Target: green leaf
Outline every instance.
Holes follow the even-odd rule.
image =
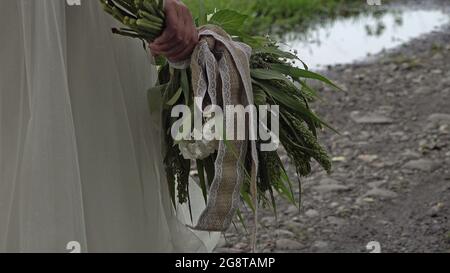
[[[166,58],[162,56],[159,56],[155,57],[155,62],[156,66],[164,66],[167,62]]]
[[[252,36],[239,30],[232,30],[232,34],[231,32],[229,33],[235,36],[242,42],[250,46],[253,50],[254,51],[257,49],[266,47],[268,42],[267,38],[260,36]]]
[[[203,25],[207,24],[207,12],[205,6],[204,0],[198,0],[199,2],[199,11],[198,24],[199,26],[203,26]]]
[[[182,92],[182,90],[180,87],[177,92],[175,94],[170,100],[166,102],[167,105],[172,106],[176,104],[181,96]]]
[[[246,15],[241,14],[235,11],[231,10],[224,9],[217,12],[212,16],[208,23],[217,25],[221,27],[230,34],[233,35],[243,28],[243,26],[245,21],[247,20],[248,16]]]
[[[252,68],[251,73],[252,78],[255,78],[261,80],[277,80],[285,82],[288,85],[294,90],[298,90],[298,89],[290,79],[289,79],[283,74],[275,70],[263,69],[253,69]]]
[[[281,58],[294,59],[300,59],[295,55],[293,54],[279,49],[279,48],[272,46],[263,46],[265,47],[258,48],[254,50],[253,54],[271,54],[277,56]]]
[[[183,91],[185,102],[186,105],[189,105],[191,91],[190,93],[190,87],[188,78],[187,71],[186,69],[182,70],[181,71],[181,87]]]
[[[241,223],[243,227],[245,232],[248,234],[247,228],[242,214],[239,208],[236,210],[236,214],[240,223]]]
[[[257,105],[266,105],[267,103],[267,97],[263,90],[260,88],[254,88],[253,91],[254,99],[254,103]]]
[[[281,173],[281,181],[284,182],[279,184],[279,185],[282,192],[293,205],[296,205],[295,195],[292,189],[292,183],[287,174],[285,170],[283,168],[283,171]]]
[[[273,98],[276,102],[280,104],[280,108],[287,108],[298,113],[304,117],[304,120],[308,118],[322,124],[326,124],[318,117],[304,105],[299,101],[293,97],[281,92],[281,91],[269,84],[261,81],[257,81],[253,79],[252,82],[261,88]]]
[[[251,76],[254,78],[262,80],[277,80],[284,81],[288,80],[285,75],[275,70],[261,69],[252,69],[251,72]]]
[[[248,205],[253,212],[255,212],[255,209],[253,204],[252,197],[251,198],[250,193],[245,190],[243,185],[241,192],[241,196],[245,204]]]
[[[298,68],[280,64],[273,64],[271,65],[272,69],[279,71],[279,72],[290,76],[294,78],[306,78],[318,80],[327,84],[341,91],[345,91],[344,90],[332,82],[328,79],[316,73],[312,72],[308,70]]]

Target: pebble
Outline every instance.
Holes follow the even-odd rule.
[[[342,218],[337,217],[333,216],[329,216],[328,218],[327,216],[327,221],[332,225],[340,226],[345,225],[346,222],[347,221]]]
[[[282,238],[283,239],[278,239],[276,242],[276,248],[280,250],[298,250],[302,248],[303,246],[303,245],[296,241],[290,239]]]
[[[320,184],[325,185],[332,184],[336,184],[340,183],[336,180],[328,177],[321,179],[319,183]]]
[[[350,116],[352,120],[359,124],[389,124],[394,123],[392,119],[384,115],[377,113],[362,114],[358,111],[355,111],[351,112]]]
[[[339,203],[337,202],[334,202],[330,203],[329,207],[331,208],[335,208],[339,206]]]
[[[439,213],[444,206],[444,204],[442,203],[437,203],[437,204],[431,207],[428,213],[431,217],[437,217]]]
[[[319,250],[323,250],[327,248],[328,248],[329,244],[327,242],[323,241],[317,241],[313,243],[313,247]]]
[[[384,189],[376,188],[370,190],[363,196],[370,197],[377,197],[385,199],[397,198],[398,194],[392,191]]]
[[[361,200],[367,203],[371,203],[375,202],[375,199],[374,199],[370,197],[366,197]]]
[[[437,169],[439,166],[437,163],[427,159],[420,159],[418,160],[412,160],[406,163],[403,167],[407,169],[413,170],[417,170],[427,172],[431,172]]]
[[[237,243],[236,246],[235,244],[233,248],[236,249],[241,249],[243,250],[248,248],[250,246],[246,243],[240,242],[241,243]]]
[[[284,211],[282,212],[289,215],[290,214],[298,214],[299,212],[299,208],[293,205],[291,205]]]
[[[351,190],[351,187],[342,185],[334,184],[330,184],[326,185],[321,185],[314,187],[314,190],[319,192],[321,193],[338,192],[346,192]]]
[[[260,223],[265,226],[269,226],[274,224],[276,221],[275,217],[271,216],[268,216],[264,217],[260,219]]]
[[[332,162],[344,162],[346,161],[346,157],[342,156],[336,156],[338,157],[333,157],[332,160]]]
[[[369,182],[367,185],[372,188],[378,188],[387,183],[387,181],[383,180],[381,181]]]
[[[431,122],[435,124],[450,124],[450,114],[440,113],[433,113],[435,114],[431,114],[428,118],[428,122]]]
[[[378,159],[378,155],[362,154],[364,155],[359,155],[358,158],[359,159],[367,163],[371,163],[377,159]]]
[[[313,209],[310,209],[305,212],[305,216],[312,218],[319,216],[319,212],[318,211]]]
[[[279,237],[291,237],[289,238],[295,237],[295,234],[293,232],[286,230],[282,229],[278,229],[276,230],[275,230],[274,234]]]

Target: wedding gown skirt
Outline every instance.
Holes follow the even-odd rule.
[[[162,142],[159,121],[159,110],[149,111],[146,90],[154,84],[156,74],[140,42],[111,35],[110,28],[114,23],[101,9],[97,0],[81,1],[82,6],[68,6],[64,0],[0,0],[0,32],[1,36],[0,59],[0,252],[67,252],[66,245],[72,241],[78,242],[83,252],[177,252],[210,251],[217,240],[218,234],[191,231],[184,224],[191,224],[186,207],[180,207],[175,211],[171,205],[163,171],[161,152]],[[194,218],[197,218],[204,206],[199,188],[192,187]]]

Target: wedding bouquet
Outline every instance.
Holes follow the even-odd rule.
[[[210,25],[218,26],[229,34],[233,41],[241,42],[251,47],[252,51],[249,61],[253,101],[256,106],[271,105],[279,105],[279,140],[296,169],[299,178],[310,174],[312,161],[317,161],[328,173],[331,169],[331,159],[318,140],[317,131],[325,127],[332,128],[318,117],[310,108],[310,104],[317,96],[316,91],[307,83],[307,79],[318,80],[339,89],[336,85],[321,75],[311,72],[303,62],[303,68],[294,67],[294,62],[300,61],[295,52],[290,52],[280,49],[279,44],[268,37],[250,36],[241,29],[247,16],[228,10],[222,10],[210,15],[201,14],[196,22],[199,27]],[[194,102],[193,77],[191,68],[175,69],[163,58],[158,58],[156,63],[159,67],[159,84],[150,92],[159,92],[164,101],[163,124],[166,137],[165,157],[164,161],[171,197],[174,204],[189,202],[189,178],[191,169],[194,165],[198,173],[199,183],[206,202],[217,171],[215,167],[218,154],[216,141],[175,141],[171,135],[171,128],[176,121],[171,115],[171,109],[176,105],[183,104],[192,107]],[[255,144],[259,164],[254,179],[256,184],[252,186],[251,163],[251,153],[247,154],[243,161],[245,173],[240,191],[241,198],[252,210],[259,204],[276,209],[274,197],[275,193],[297,204],[292,188],[292,182],[288,176],[277,151],[264,151],[259,147],[268,140],[256,139]],[[145,43],[153,41],[164,31],[165,19],[163,0],[100,0],[104,10],[125,26],[121,28],[113,28],[114,33],[128,37],[140,39]],[[238,209],[238,217],[242,217]]]

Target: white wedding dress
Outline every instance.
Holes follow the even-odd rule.
[[[0,0],[0,252],[67,252],[66,245],[74,240],[83,252],[202,252],[211,251],[218,239],[218,234],[192,231],[184,225],[191,224],[186,207],[172,208],[162,166],[161,147],[162,143],[158,109],[149,110],[146,90],[153,85],[157,74],[140,42],[112,35],[109,30],[114,23],[101,9],[97,0],[81,0],[82,6],[68,6],[65,0]],[[204,206],[204,201],[198,188],[192,186],[194,223]]]

